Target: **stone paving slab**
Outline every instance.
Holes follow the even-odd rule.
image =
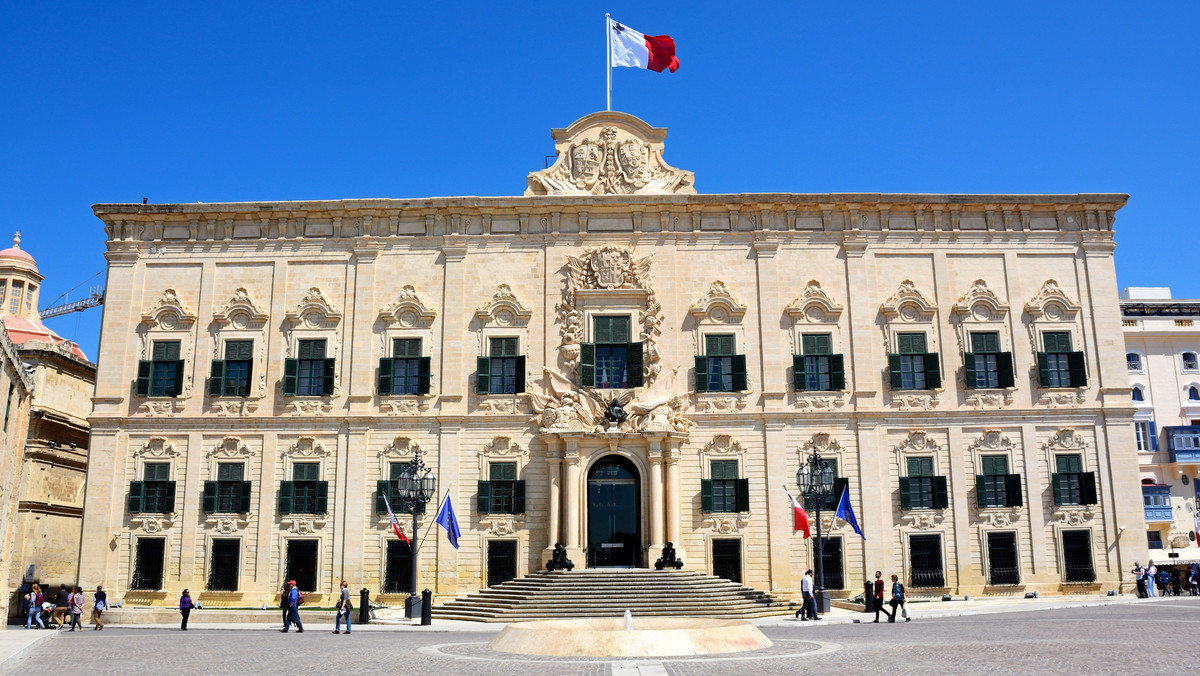
[[[0,631],[0,673],[2,673],[5,664],[14,659],[34,645],[53,638],[57,632],[52,630],[27,630],[18,625],[8,627]]]

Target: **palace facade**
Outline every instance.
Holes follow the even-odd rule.
[[[413,556],[392,530],[384,503],[402,466],[419,453],[438,478],[438,494],[420,519],[419,584],[443,600],[541,569],[558,541],[578,567],[647,567],[670,541],[687,566],[791,597],[812,560],[812,542],[793,532],[790,500],[800,463],[815,450],[829,461],[850,496],[867,540],[822,511],[827,585],[836,596],[853,596],[874,569],[898,572],[916,595],[1114,589],[1145,548],[1130,399],[1113,260],[1113,223],[1126,195],[696,194],[694,176],[663,161],[665,131],[622,113],[602,111],[553,132],[558,161],[528,176],[524,196],[217,204],[95,205],[108,237],[108,284],[93,416],[81,582],[104,585],[132,604],[168,603],[186,586],[209,605],[258,605],[289,579],[327,600],[343,578],[388,600],[407,593]],[[439,499],[449,493],[463,533],[456,550],[432,523]]]

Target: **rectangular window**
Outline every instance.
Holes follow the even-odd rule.
[[[928,354],[926,352],[926,338],[924,333],[901,333],[897,335],[898,353],[891,356],[892,380],[892,388],[904,390],[921,390],[941,385],[939,381],[936,385],[929,382]]]
[[[846,587],[843,561],[842,538],[838,537],[829,537],[823,541],[822,552],[824,587],[831,590],[843,589]]]
[[[30,284],[25,294],[25,311],[27,315],[30,313],[33,308],[33,299],[38,286]]]
[[[228,513],[241,511],[244,463],[218,463],[217,512]]]
[[[733,356],[735,351],[733,334],[711,334],[705,336],[705,352],[707,371],[707,382],[706,391],[721,392],[733,391]]]
[[[253,351],[253,340],[248,340],[226,341],[225,348],[223,370],[221,374],[222,383],[220,392],[221,396],[249,396],[252,369]]]
[[[166,397],[178,396],[182,391],[183,363],[179,358],[180,352],[180,341],[153,341],[151,351],[151,359],[139,361],[136,391],[137,396]]]
[[[170,481],[170,463],[145,463],[143,475],[144,499],[142,513],[169,513],[173,511],[175,481]]]
[[[1164,548],[1162,534],[1160,531],[1150,530],[1147,533],[1147,537],[1148,549],[1158,549],[1160,550]]]
[[[742,540],[735,538],[713,538],[712,543],[712,564],[713,576],[729,580],[738,584],[742,583]]]
[[[989,585],[1012,585],[1019,584],[1020,576],[1017,552],[1016,534],[1012,532],[997,532],[993,531],[987,533]]]
[[[412,591],[412,552],[409,544],[398,540],[388,540],[386,556],[386,570],[384,582],[384,592],[392,594],[406,594]]]
[[[969,378],[968,385],[978,388],[995,388],[1000,387],[999,356],[999,334],[995,332],[971,332],[972,353],[971,357],[973,369],[973,378]]]
[[[238,591],[238,574],[240,555],[240,539],[214,539],[211,544],[211,557],[209,578],[207,589],[211,591]]]
[[[295,580],[299,589],[306,592],[316,591],[317,582],[318,540],[288,540],[286,550],[285,574],[287,580]]]
[[[1043,337],[1044,352],[1037,353],[1040,385],[1045,388],[1066,387],[1084,387],[1087,383],[1086,370],[1083,353],[1071,350],[1070,332],[1044,332]]]
[[[22,295],[24,283],[20,281],[13,281],[12,284],[9,300],[9,314],[15,315],[19,315],[21,297]]]
[[[327,482],[319,480],[320,474],[320,463],[294,463],[293,468],[293,477],[291,483],[292,498],[289,513],[308,514],[320,514],[326,512],[327,492]]]
[[[3,308],[6,300],[7,292],[7,280],[0,280],[0,308]]]
[[[909,540],[909,555],[912,572],[911,587],[916,588],[940,588],[945,586],[943,570],[941,536],[937,535],[910,535]]]
[[[828,391],[842,388],[833,388],[831,376],[832,371],[831,364],[831,334],[802,334],[802,352],[804,363],[804,372],[803,389],[807,391]]]
[[[502,540],[488,539],[487,544],[487,587],[494,587],[517,578],[517,548],[518,542],[514,540]]]
[[[137,538],[134,557],[135,558],[131,585],[131,589],[154,591],[162,588],[165,547],[165,538],[143,538]]]
[[[519,354],[519,340],[515,338],[490,338],[489,343],[489,356],[479,358],[477,365],[477,394],[513,394],[524,391],[525,357]]]
[[[711,461],[711,467],[713,506],[712,512],[736,512],[737,492],[738,466],[737,461]]]
[[[1091,550],[1091,530],[1067,530],[1062,532],[1062,543],[1065,568],[1064,581],[1069,582],[1088,583],[1096,581]]]
[[[298,340],[298,369],[296,394],[300,396],[321,396],[325,390],[325,366],[326,342],[323,338],[314,340]]]
[[[643,383],[643,347],[641,342],[631,342],[630,316],[595,316],[593,320],[593,343],[583,343],[580,347],[580,381],[583,386],[603,389],[640,387]]]
[[[979,506],[988,507],[1002,507],[1007,506],[1007,497],[1006,480],[1008,473],[1008,456],[985,456],[981,458],[983,471],[976,489],[984,492]]]
[[[907,468],[909,483],[910,509],[928,509],[933,508],[933,457],[912,457],[907,459]]]
[[[1134,422],[1135,432],[1135,437],[1138,451],[1147,452],[1153,452],[1158,450],[1158,442],[1156,424],[1154,421]]]
[[[524,499],[523,482],[517,481],[517,464],[513,462],[500,462],[489,464],[489,509],[487,513],[507,514],[524,513]],[[517,499],[518,483],[521,487],[519,505]]]
[[[1094,473],[1082,471],[1082,456],[1078,454],[1061,454],[1055,456],[1056,472],[1052,475],[1052,480],[1055,504],[1060,505],[1096,504],[1096,491]]]

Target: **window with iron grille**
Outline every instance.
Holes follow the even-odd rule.
[[[1082,456],[1078,454],[1059,454],[1055,456],[1056,471],[1052,476],[1052,486],[1056,505],[1096,504],[1097,498],[1095,472],[1082,472]]]
[[[318,554],[318,540],[299,540],[293,539],[287,541],[285,573],[287,580],[295,580],[299,590],[307,592],[316,591]]]
[[[249,396],[251,379],[253,356],[253,340],[232,340],[225,343],[224,359],[212,361],[208,393],[212,396]]]
[[[1012,532],[989,532],[987,536],[988,551],[989,585],[1014,585],[1019,583],[1020,579],[1016,539],[1016,534]]]
[[[964,362],[966,370],[965,379],[968,388],[1005,388],[1014,386],[1015,378],[1011,353],[1000,351],[999,333],[995,332],[972,332],[970,336],[971,342],[971,352],[964,354]]]
[[[1063,557],[1065,566],[1064,581],[1082,583],[1095,581],[1095,576],[1091,548],[1091,530],[1064,530],[1062,534]]]
[[[946,477],[934,475],[934,458],[926,456],[906,457],[907,476],[900,477],[901,510],[918,509],[948,509],[948,494]]]
[[[1023,505],[1021,489],[1021,474],[1010,474],[1008,470],[1008,457],[1004,455],[981,456],[982,473],[976,476],[977,503],[978,507],[1014,507]]]
[[[489,338],[489,356],[477,358],[477,394],[512,394],[523,392],[525,388],[525,357],[519,354],[519,338]]]
[[[742,544],[740,539],[732,538],[716,538],[711,540],[712,546],[713,575],[740,584],[742,580]]]
[[[134,557],[134,565],[131,586],[133,590],[158,590],[162,588],[165,547],[165,538],[137,538]]]
[[[1083,352],[1072,351],[1070,332],[1044,332],[1043,337],[1044,352],[1038,352],[1039,382],[1043,388],[1084,387],[1087,383]]]
[[[803,334],[801,338],[801,354],[793,356],[793,383],[796,391],[839,391],[845,389],[844,359],[842,355],[832,353],[831,334]]]
[[[494,587],[516,578],[517,568],[517,540],[488,540],[487,547],[487,583],[489,587]]]
[[[241,541],[237,539],[214,539],[211,543],[211,555],[209,581],[207,589],[211,591],[237,591],[238,587],[240,552]]]
[[[412,587],[412,554],[410,544],[396,540],[389,540],[387,544],[385,577],[384,582],[384,592],[393,594],[404,593],[411,593]]]
[[[517,464],[513,462],[494,462],[489,465],[489,481],[479,481],[477,507],[480,514],[516,514],[525,512],[525,481],[517,479]]]
[[[696,391],[722,392],[744,391],[747,387],[745,355],[736,354],[735,336],[731,334],[705,334],[705,354],[695,357],[696,377]]]
[[[176,397],[182,392],[183,372],[183,361],[179,360],[180,350],[180,341],[153,341],[151,351],[151,359],[139,361],[136,391],[137,396],[162,397]]]
[[[938,354],[926,352],[926,337],[924,333],[897,333],[897,353],[889,355],[890,384],[893,390],[913,390],[936,389],[941,387],[940,362]]]
[[[822,545],[823,579],[825,588],[831,590],[845,589],[845,581],[842,546],[843,538],[837,537],[824,538]]]
[[[940,588],[945,586],[943,568],[941,535],[910,535],[909,540],[909,555],[911,570],[911,587],[916,588]]]

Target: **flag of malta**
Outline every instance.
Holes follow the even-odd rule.
[[[792,504],[794,515],[794,532],[799,531],[804,533],[804,538],[807,539],[811,537],[811,531],[809,519],[807,514],[800,502],[789,492],[785,485],[785,490]]]
[[[679,62],[675,55],[675,42],[670,36],[647,36],[609,18],[608,22],[610,32],[611,66],[621,66],[641,68],[661,72],[665,69],[675,72],[679,66]]]

